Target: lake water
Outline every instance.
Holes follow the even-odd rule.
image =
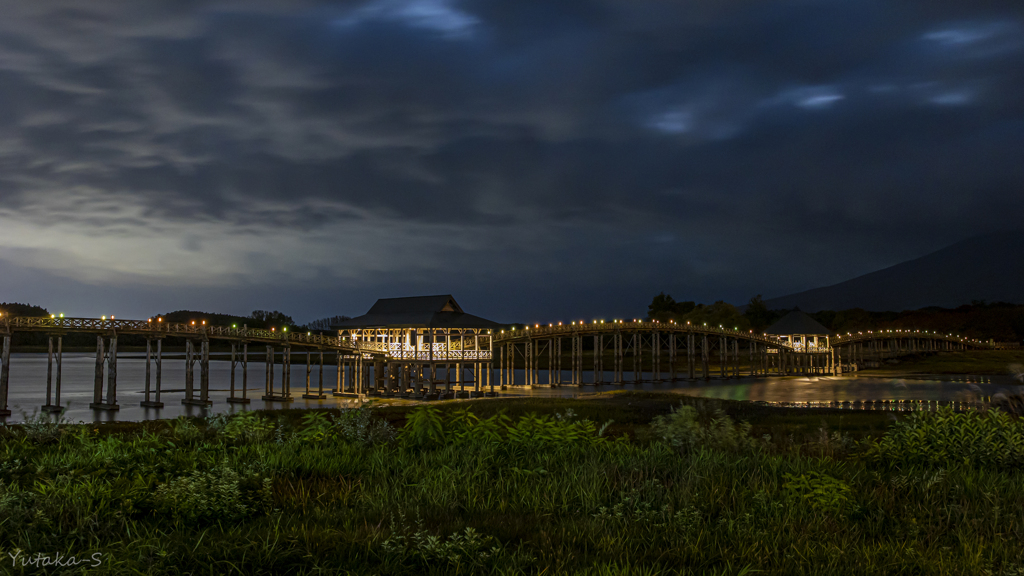
[[[810,405],[862,401],[963,401],[1022,391],[1021,383],[1008,376],[923,376],[888,378],[843,375],[839,377],[745,377],[734,379],[703,381],[651,382],[557,387],[543,386],[532,388],[517,386],[499,393],[503,396],[571,397],[617,390],[667,391],[702,397],[787,404]],[[61,404],[67,407],[65,418],[73,422],[132,421],[173,418],[180,415],[201,416],[222,412],[259,409],[341,407],[354,405],[354,399],[329,395],[336,381],[336,366],[324,365],[324,388],[328,398],[321,400],[301,399],[305,386],[305,359],[296,353],[292,366],[292,403],[260,401],[265,385],[265,363],[250,362],[248,396],[252,403],[245,405],[227,403],[230,381],[230,361],[210,361],[210,407],[182,406],[185,371],[184,359],[163,359],[162,380],[164,408],[143,408],[138,403],[144,399],[145,355],[125,354],[118,356],[118,411],[91,410],[88,406],[92,400],[95,355],[88,353],[64,353],[63,360]],[[45,403],[47,358],[45,354],[12,354],[8,403],[13,415],[5,420],[13,423],[23,420],[22,411],[30,415]],[[316,389],[320,369],[314,364],[310,387]],[[282,366],[275,365],[275,387],[280,390]],[[236,387],[241,387],[241,365],[236,368]],[[195,384],[198,395],[199,371],[196,367]],[[564,372],[562,381],[569,381],[570,373]],[[517,371],[519,382],[523,381],[522,371]]]

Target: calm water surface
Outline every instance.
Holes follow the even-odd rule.
[[[617,390],[669,391],[682,394],[713,398],[802,404],[866,400],[961,401],[1023,391],[1020,383],[1009,376],[922,376],[891,378],[847,376],[838,377],[746,377],[726,380],[628,383],[621,385],[540,387],[532,388],[517,386],[499,393],[503,396],[570,397]],[[132,421],[172,418],[182,415],[202,416],[216,413],[258,409],[340,407],[353,406],[353,399],[329,395],[336,381],[336,366],[324,365],[324,387],[327,400],[308,400],[300,398],[305,389],[305,359],[296,353],[292,367],[292,393],[295,400],[288,403],[262,401],[265,379],[265,363],[250,362],[248,396],[252,401],[247,405],[229,404],[230,361],[210,361],[210,395],[213,405],[207,408],[182,405],[185,370],[185,360],[164,359],[162,380],[164,409],[144,408],[138,405],[144,399],[145,355],[127,354],[118,356],[118,411],[91,410],[88,406],[92,399],[95,355],[90,353],[66,353],[63,357],[61,404],[68,407],[64,417],[73,422]],[[9,406],[13,414],[7,422],[23,421],[22,411],[30,415],[46,402],[46,354],[12,354],[10,378]],[[310,387],[317,388],[319,368],[314,364]],[[275,387],[280,390],[281,366],[276,364]],[[241,388],[241,365],[236,368],[236,387]],[[570,373],[564,372],[562,381],[569,381]],[[198,389],[199,371],[197,366],[195,384]],[[523,381],[522,371],[517,371],[518,381]]]

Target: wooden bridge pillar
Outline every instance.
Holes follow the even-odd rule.
[[[498,353],[498,383],[499,389],[505,389],[505,357],[507,346],[499,346]]]
[[[687,361],[688,379],[692,381],[695,379],[695,337],[693,333],[689,333],[687,336]]]
[[[200,396],[199,400],[205,405],[212,405],[212,401],[209,399],[210,355],[210,345],[209,340],[204,337],[201,343],[200,376]]]
[[[571,340],[572,360],[572,384],[579,386],[583,386],[582,367],[582,338],[579,334],[574,333]]]
[[[322,348],[319,351],[319,367],[318,386],[318,390],[321,397],[326,397],[323,392],[324,356],[324,352]]]
[[[622,334],[618,330],[614,333],[613,340],[614,355],[613,360],[613,384],[621,384],[624,379],[624,347]]]
[[[204,339],[200,342],[198,359],[196,353],[196,343],[192,340],[186,340],[186,373],[185,398],[180,402],[184,405],[208,406],[213,404],[209,399],[209,341]],[[200,364],[200,382],[199,397],[195,397],[194,376],[194,364],[198,360]]]
[[[52,334],[48,338],[48,358],[46,384],[46,403],[41,407],[44,412],[60,412],[59,383],[58,384],[56,403],[54,403],[51,392],[52,390],[54,357],[54,340]],[[57,359],[58,367],[58,375],[60,370],[60,344],[58,343]]]
[[[48,336],[48,355],[46,383],[46,401],[42,408],[45,411],[52,411],[52,383],[53,361],[54,349],[52,336]]]
[[[103,335],[97,335],[97,353],[94,386],[94,400],[90,405],[90,409],[111,410],[120,409],[116,402],[116,350],[117,338],[115,333],[110,339],[110,349],[108,353],[104,353]],[[105,359],[107,364],[107,399],[103,399],[103,376]]]
[[[93,401],[90,406],[102,404],[103,370],[103,363],[105,358],[104,351],[104,343],[102,335],[97,335],[97,348],[94,375],[94,390]]]
[[[277,398],[274,392],[274,349],[272,345],[267,345],[265,358],[266,364],[266,368],[265,393],[261,400],[268,401],[277,400]]]
[[[290,344],[286,343],[283,349],[282,368],[283,368],[281,401],[292,401],[290,391],[291,375],[292,357]]]
[[[185,382],[185,399],[181,400],[184,405],[192,401],[194,393],[193,387],[194,383],[194,375],[193,371],[194,365],[194,346],[192,340],[185,340],[185,359],[186,363]]]
[[[677,379],[677,368],[676,364],[677,360],[676,347],[676,335],[674,331],[669,334],[669,378],[671,382],[675,382]]]
[[[637,331],[632,334],[632,338],[631,338],[633,349],[633,383],[640,383],[642,380],[642,335]]]
[[[145,407],[162,408],[165,404],[161,401],[162,383],[162,339],[158,338],[156,341],[157,345],[155,363],[155,400],[151,400],[150,375],[150,367],[152,352],[152,339],[147,339],[146,389],[144,399],[139,405]]]
[[[703,333],[700,351],[701,375],[707,380],[711,379],[710,371],[709,373],[708,368],[708,335]]]
[[[323,350],[319,350],[319,358],[320,362],[319,369],[319,377],[318,392],[314,394],[310,392],[311,376],[312,371],[311,356],[311,350],[307,348],[306,379],[305,393],[301,397],[305,399],[324,399],[327,397],[323,392]]]
[[[749,376],[754,377],[756,372],[755,365],[755,350],[756,346],[755,342],[751,340],[752,341],[748,341],[749,363],[750,363]]]
[[[109,339],[109,351],[107,355],[107,388],[106,409],[115,410],[119,408],[116,399],[117,377],[117,335],[113,334]]]
[[[740,365],[739,342],[739,338],[733,338],[732,345],[732,354],[734,362],[733,367],[732,374],[734,378],[740,378]]]
[[[561,336],[554,338],[553,342],[555,346],[554,356],[555,360],[555,379],[554,384],[557,386],[561,386],[562,382],[562,339]]]
[[[661,369],[660,362],[661,358],[660,349],[661,345],[660,338],[660,332],[656,331],[652,334],[652,380],[655,382],[662,382],[661,373]]]
[[[720,378],[725,379],[727,375],[726,371],[727,365],[727,350],[728,346],[726,338],[720,335],[718,344],[719,348],[720,377]]]
[[[336,355],[336,381],[335,388],[332,394],[335,396],[341,395],[343,392],[345,371],[346,368],[342,352],[339,350]]]
[[[152,396],[152,369],[153,351],[152,347],[153,339],[147,337],[146,344],[146,359],[145,382],[144,399],[140,402],[140,406],[145,407],[152,407],[159,408],[163,407],[163,403],[159,401],[160,389],[161,355],[161,346],[162,340],[157,340],[158,345],[157,356],[157,392],[156,401],[151,400]]]
[[[8,407],[9,377],[11,340],[11,336],[8,332],[3,338],[2,351],[0,351],[0,417],[6,417],[12,415]]]
[[[548,339],[547,343],[548,349],[548,385],[551,387],[557,387],[556,376],[556,367],[557,363],[555,353],[555,343],[557,339]]]
[[[246,397],[247,385],[247,342],[242,342],[243,351],[241,355],[242,359],[242,377],[241,396],[236,396],[235,378],[238,348],[238,343],[232,341],[231,349],[230,394],[226,402],[233,403],[249,404],[250,400]]]

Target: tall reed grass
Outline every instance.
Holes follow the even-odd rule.
[[[1020,421],[995,411],[987,414],[921,413],[904,418],[881,437],[857,441],[825,429],[803,442],[753,436],[749,425],[734,421],[713,404],[692,403],[612,438],[605,423],[580,418],[573,412],[478,415],[470,410],[442,411],[429,406],[412,410],[397,431],[366,408],[339,413],[311,412],[292,422],[257,412],[170,422],[160,427],[107,435],[93,426],[60,424],[54,429],[0,428],[0,564],[8,574],[39,573],[40,568],[13,563],[10,556],[102,554],[102,565],[78,570],[89,574],[733,574],[1024,574],[1024,485],[1019,459],[1024,433]]]

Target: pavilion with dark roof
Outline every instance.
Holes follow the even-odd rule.
[[[830,346],[829,341],[832,332],[808,315],[800,310],[794,310],[770,326],[764,333],[771,335],[775,335],[788,342],[798,351],[828,350]]]
[[[464,312],[451,294],[439,295],[379,299],[366,314],[332,325],[342,339],[349,341],[360,354],[351,366],[344,366],[346,386],[339,383],[339,392],[360,394],[368,392],[404,395],[423,395],[436,397],[438,384],[445,387],[442,395],[454,397],[453,384],[461,388],[460,396],[483,396],[482,386],[493,386],[491,375],[493,332],[504,325]],[[465,392],[466,385],[474,386],[472,392]]]

